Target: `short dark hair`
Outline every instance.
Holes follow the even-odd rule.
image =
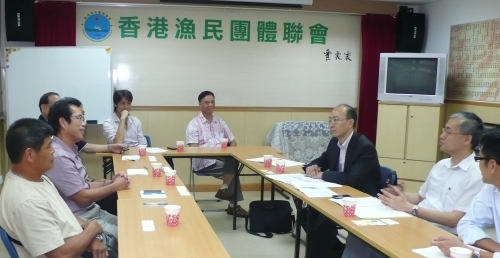
[[[491,159],[495,160],[496,163],[500,165],[500,130],[498,129],[492,129],[494,130],[490,130],[486,131],[479,141],[478,146],[482,153],[485,158]]]
[[[39,102],[39,108],[41,113],[42,109],[41,111],[41,105],[46,104],[50,103],[49,102],[49,97],[55,95],[59,96],[59,94],[55,92],[48,92],[44,94],[43,94],[40,99]]]
[[[475,150],[484,131],[484,125],[482,120],[475,113],[463,111],[452,114],[449,118],[456,118],[460,119],[459,125],[460,133],[464,135],[472,135],[471,146],[471,150]]]
[[[73,105],[81,108],[82,104],[77,98],[66,97],[59,100],[53,104],[49,111],[48,116],[48,122],[50,126],[52,126],[55,136],[59,133],[61,129],[59,121],[59,118],[64,118],[71,125],[71,118],[72,112],[69,105]]]
[[[207,96],[211,95],[215,98],[214,92],[213,94],[211,91],[204,91],[200,93],[198,97],[198,102],[201,102],[202,99]]]
[[[354,121],[353,128],[356,128],[357,123],[357,119],[358,119],[356,111],[352,106],[345,104],[338,105],[345,108],[345,111],[346,119],[353,119]]]
[[[5,137],[6,149],[10,160],[12,164],[17,164],[21,162],[26,149],[31,148],[35,150],[35,152],[39,152],[44,143],[45,139],[53,135],[53,129],[45,122],[37,119],[29,118],[23,118],[14,122],[9,128]]]
[[[128,90],[116,90],[113,95],[113,101],[114,105],[117,105],[124,97],[127,101],[131,102],[133,101],[133,97],[132,93]],[[116,111],[116,106],[114,107],[114,111]]]

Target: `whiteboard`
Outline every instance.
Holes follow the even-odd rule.
[[[207,90],[214,92],[218,106],[245,107],[332,107],[344,102],[355,107],[358,101],[361,47],[361,17],[341,14],[302,12],[287,12],[276,10],[259,10],[180,7],[142,6],[89,6],[77,5],[77,46],[113,45],[112,68],[117,70],[117,89],[129,89],[134,95],[133,106],[198,106],[197,96],[201,92]],[[83,25],[90,13],[105,13],[111,24],[112,32],[104,41],[92,41],[84,34]],[[250,21],[250,42],[231,41],[231,22],[237,20]],[[277,23],[276,43],[258,41],[257,25],[259,21],[272,21]],[[194,40],[176,38],[177,26],[176,18],[191,18],[196,26]],[[303,37],[299,43],[287,43],[284,39],[284,26],[286,22],[302,23]],[[168,20],[168,38],[155,38],[154,33],[150,34],[149,18],[162,17]],[[204,39],[206,19],[221,19],[223,38],[219,41],[212,39]],[[124,17],[136,17],[140,27],[137,31],[137,38],[125,37],[119,23]],[[309,26],[321,24],[329,28],[325,44],[311,44],[311,34]],[[331,52],[330,60],[326,60],[325,54],[328,48]],[[344,59],[347,52],[351,53],[351,62]],[[341,60],[336,60],[335,55],[336,51],[340,53]]]
[[[17,47],[6,48],[6,117],[8,126],[18,119],[28,117],[37,118],[40,114],[38,105],[40,97],[47,92],[56,92],[62,97],[72,97],[81,101],[84,107],[86,120],[96,120],[100,125],[112,114],[112,97],[111,60],[110,47]]]

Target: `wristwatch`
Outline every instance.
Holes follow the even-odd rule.
[[[417,216],[418,212],[418,206],[416,205],[414,205],[411,210],[411,215],[416,216]]]
[[[103,234],[99,233],[101,234],[97,234],[95,237],[98,241],[103,242],[104,241],[104,237]]]
[[[477,249],[471,254],[471,258],[480,258],[480,251],[481,250]]]

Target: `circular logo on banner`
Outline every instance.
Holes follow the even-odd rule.
[[[108,38],[111,34],[112,30],[112,26],[110,20],[111,20],[108,15],[100,11],[98,12],[92,12],[85,17],[84,21],[82,30],[85,36],[92,41],[98,42],[103,41]]]

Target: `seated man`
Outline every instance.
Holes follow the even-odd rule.
[[[440,150],[449,154],[450,158],[444,159],[435,164],[418,193],[409,193],[395,187],[383,189],[379,197],[384,204],[396,210],[403,211],[428,221],[449,232],[456,234],[456,225],[465,214],[471,201],[480,190],[483,185],[478,164],[474,160],[474,155],[473,151],[476,147],[484,127],[481,119],[473,113],[467,112],[458,112],[450,116],[439,138]],[[354,257],[383,257],[380,253],[358,238],[353,234],[349,234],[343,258]]]
[[[305,166],[306,175],[315,178],[320,178],[327,181],[350,186],[375,197],[379,191],[381,176],[380,167],[375,147],[365,136],[354,131],[357,120],[357,115],[354,109],[350,105],[343,104],[334,108],[331,112],[329,120],[330,124],[330,131],[333,137],[330,142],[326,150],[321,156]],[[337,233],[336,224],[312,208],[308,206],[311,221],[314,221],[315,227],[310,229],[305,228],[308,234],[308,249],[307,257],[341,257],[345,245],[337,238]]]
[[[11,171],[7,172],[2,192],[0,196],[0,225],[9,235],[20,258],[35,257],[78,257],[88,250],[92,252],[94,257],[108,257],[107,249],[102,240],[102,228],[95,222],[81,225],[58,193],[50,180],[42,174],[52,167],[54,150],[51,145],[52,128],[44,122],[34,119],[20,119],[13,123],[8,130],[6,136],[6,149],[12,165]]]
[[[500,187],[500,130],[493,130],[485,133],[479,143],[479,152],[475,159],[479,164],[482,176],[482,180],[485,184],[472,201],[466,215],[460,221],[457,226],[459,239],[458,237],[439,237],[432,241],[432,245],[438,246],[442,252],[449,256],[449,247],[465,247],[471,249],[475,258],[485,258],[500,257],[500,243],[494,240],[484,232],[485,228],[495,225],[496,236],[500,237],[500,197],[499,191]],[[467,246],[465,245],[471,245],[483,249],[484,251]]]
[[[122,144],[113,144],[103,145],[87,143],[87,142],[83,140],[76,143],[79,152],[83,150],[86,153],[107,153],[105,152],[121,153],[126,145]],[[43,94],[39,101],[39,107],[41,114],[38,119],[47,122],[48,120],[48,115],[50,108],[54,103],[60,99],[60,97],[57,93],[53,92],[50,92]]]
[[[55,136],[53,137],[52,146],[55,150],[54,159],[54,165],[46,174],[54,183],[59,192],[70,208],[74,215],[79,216],[84,222],[96,220],[106,232],[117,238],[117,221],[116,217],[103,210],[95,202],[100,200],[120,190],[127,189],[130,182],[127,176],[123,173],[119,173],[114,176],[112,180],[105,180],[101,182],[89,182],[87,172],[81,161],[76,150],[76,143],[82,140],[85,129],[84,118],[84,112],[82,104],[79,100],[72,98],[64,98],[54,103],[50,110],[48,117],[48,121],[54,130]]]
[[[213,115],[215,104],[215,98],[213,93],[209,91],[204,91],[198,95],[199,106],[202,112],[192,120],[191,120],[187,127],[186,134],[187,144],[192,147],[221,147],[221,138],[227,138],[229,142],[228,145],[232,147],[238,146],[235,139],[226,123],[220,118]],[[237,217],[244,217],[249,213],[236,203],[236,205],[233,204],[234,196],[234,183],[237,187],[237,200],[242,201],[243,197],[239,180],[234,180],[234,176],[237,170],[237,162],[233,157],[221,159],[204,159],[194,158],[192,161],[194,170],[223,180],[222,185],[215,197],[220,199],[229,201],[229,205],[226,213],[232,216],[235,212]]]
[[[83,140],[76,143],[77,149],[78,152],[82,151],[86,153],[104,153],[109,152],[118,153],[122,153],[125,147],[125,145],[121,143],[113,143],[106,145],[91,144],[86,142],[87,141]],[[60,99],[59,93],[51,92],[43,94],[39,101],[39,107],[41,114],[38,119],[47,122],[48,120],[48,115],[50,108],[54,103]],[[117,215],[117,206],[116,202],[118,198],[116,194],[113,194],[97,202],[101,207],[113,215]],[[88,180],[93,181],[93,178]]]

